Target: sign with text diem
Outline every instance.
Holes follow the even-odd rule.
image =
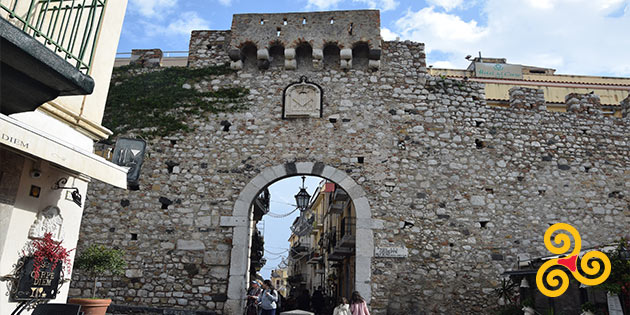
[[[475,62],[475,76],[478,77],[492,78],[509,79],[523,79],[522,66],[518,65],[501,64],[491,63],[487,63]]]
[[[376,247],[375,250],[375,257],[379,257],[400,258],[405,258],[409,256],[408,249],[405,247]]]

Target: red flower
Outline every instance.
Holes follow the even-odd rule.
[[[38,279],[40,275],[40,271],[46,258],[51,262],[51,270],[54,270],[59,262],[65,263],[69,273],[71,264],[69,254],[72,250],[69,251],[61,245],[61,242],[57,242],[52,239],[52,233],[45,233],[44,238],[37,240],[33,240],[32,244],[34,249],[32,254],[34,263],[33,266],[34,279]]]

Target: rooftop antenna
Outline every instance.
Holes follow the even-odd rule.
[[[479,51],[479,58],[481,62],[482,54],[481,56],[481,51]]]

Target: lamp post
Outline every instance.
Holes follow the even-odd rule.
[[[305,176],[302,176],[302,186],[299,191],[295,196],[296,201],[297,205],[301,212],[305,211],[308,205],[309,199],[310,201],[310,196],[306,190],[304,186]]]

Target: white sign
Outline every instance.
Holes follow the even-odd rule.
[[[401,258],[405,258],[409,256],[408,249],[405,247],[376,247],[375,250],[375,257],[380,257]]]
[[[523,79],[522,66],[518,65],[501,64],[491,63],[487,63],[475,62],[475,76],[478,77],[494,78],[507,79]]]
[[[610,315],[623,315],[623,312],[621,304],[618,296],[616,295],[612,295],[609,293],[607,293],[607,298],[608,310]]]

